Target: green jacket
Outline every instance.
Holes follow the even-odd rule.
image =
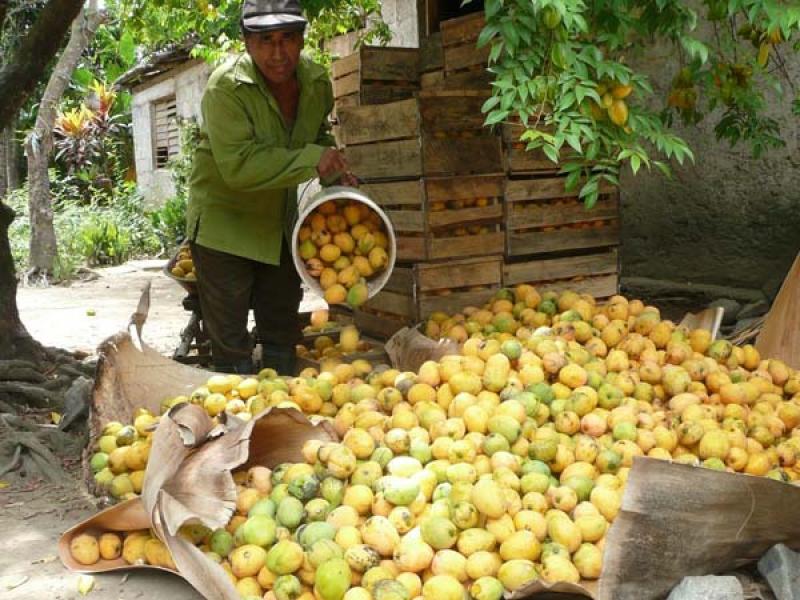
[[[333,106],[332,86],[324,68],[303,56],[297,68],[300,94],[297,116],[292,130],[288,131],[277,103],[249,55],[245,53],[230,60],[214,71],[210,78],[202,100],[201,140],[194,158],[187,214],[187,237],[206,247],[274,265],[280,264],[282,237],[293,223],[297,212],[297,185],[317,176],[316,167],[325,149],[336,144],[329,130],[327,118]]]

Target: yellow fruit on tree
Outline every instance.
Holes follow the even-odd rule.
[[[608,109],[609,117],[613,123],[621,127],[627,123],[628,117],[628,107],[624,100],[618,99],[612,101],[611,105]]]

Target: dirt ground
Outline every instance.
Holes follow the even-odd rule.
[[[125,328],[131,315],[135,310],[143,288],[147,282],[151,282],[151,306],[147,323],[144,329],[144,340],[164,355],[171,355],[178,344],[181,331],[187,324],[189,316],[181,304],[186,292],[176,283],[161,272],[165,261],[155,260],[130,261],[122,266],[96,270],[97,279],[72,282],[69,286],[35,287],[21,287],[17,297],[22,320],[34,338],[46,345],[93,353],[101,341]],[[307,294],[299,310],[303,312],[323,307],[324,303],[317,297]]]
[[[75,486],[61,487],[47,485],[33,486],[28,489],[0,490],[0,528],[3,532],[0,542],[0,597],[4,600],[30,600],[34,599],[67,600],[82,598],[78,590],[78,575],[67,571],[58,559],[57,544],[61,533],[72,525],[94,514],[97,510],[75,482]],[[203,597],[180,578],[166,573],[142,570],[95,576],[95,587],[87,597],[91,600],[130,600],[153,598],[169,598],[173,600],[199,600]]]
[[[44,344],[93,354],[101,341],[125,328],[131,315],[135,310],[143,287],[149,280],[152,284],[149,318],[144,330],[145,341],[165,355],[171,355],[189,318],[181,303],[185,293],[181,287],[162,273],[163,261],[134,261],[121,266],[98,270],[94,279],[74,282],[68,286],[42,288],[24,287],[19,290],[18,303],[22,319],[31,334]],[[0,486],[0,588],[0,598],[7,600],[35,599],[66,600],[81,598],[77,587],[78,575],[68,572],[57,557],[57,543],[61,533],[73,525],[98,511],[80,484],[76,474],[73,485],[65,487],[33,483],[27,488]],[[180,578],[163,573],[137,571],[96,576],[95,587],[87,598],[97,600],[135,600],[139,598],[169,598],[173,600],[195,600],[203,598]],[[317,297],[306,295],[300,311],[312,310],[324,306]]]

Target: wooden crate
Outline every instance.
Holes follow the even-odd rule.
[[[350,363],[360,359],[366,360],[374,364],[389,364],[389,359],[381,340],[372,339],[362,336],[363,340],[369,343],[369,349],[362,352],[356,352],[342,356],[339,360],[345,363]],[[299,372],[306,368],[311,368],[320,369],[322,361],[309,357],[297,356],[296,361],[296,370]]]
[[[363,191],[384,208],[393,225],[397,241],[397,259],[402,262],[409,262],[502,254],[506,239],[502,230],[504,178],[499,175],[474,176],[437,178],[365,184],[361,186]]]
[[[481,174],[498,174],[504,172],[500,139],[483,127],[484,117],[480,109],[487,95],[483,92],[431,90],[420,92],[416,98],[382,105],[344,108],[338,111],[337,139],[345,146],[345,153],[352,171],[363,180],[405,179],[434,176]]]
[[[497,292],[502,280],[502,258],[498,256],[484,258],[457,260],[433,263],[421,263],[405,267],[396,267],[383,290],[362,307],[362,311],[375,317],[385,318],[391,323],[399,324],[394,331],[407,324],[417,323],[437,311],[452,313],[461,311],[465,306],[481,306]],[[357,315],[356,324],[360,323]]]
[[[588,210],[578,196],[579,190],[565,191],[565,177],[540,177],[521,179],[507,179],[505,193],[505,211],[506,255],[512,257],[617,246],[620,242],[619,199],[618,191],[611,186],[601,189],[601,195],[594,208]]]
[[[554,290],[559,291],[568,289],[581,293],[586,293],[600,299],[607,298],[617,293],[619,288],[619,254],[617,248],[610,248],[601,251],[556,258],[537,258],[506,263],[503,268],[503,285],[509,287],[524,283],[532,284],[540,291]]]
[[[490,50],[490,44],[479,49],[477,45],[478,38],[485,25],[485,19],[483,13],[476,13],[462,17],[441,22],[441,37],[443,49],[443,56],[445,87],[452,89],[489,89],[493,76],[487,69]]]
[[[525,129],[521,124],[506,123],[501,128],[501,134],[503,142],[503,150],[506,170],[511,175],[534,174],[554,174],[559,172],[561,166],[554,163],[539,149],[531,151],[526,151],[527,143],[519,140]]]
[[[412,97],[419,88],[419,50],[414,48],[402,48],[364,46],[354,53],[332,63],[332,82],[337,111],[343,107],[382,104]]]

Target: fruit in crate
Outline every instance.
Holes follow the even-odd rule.
[[[331,321],[328,309],[321,309],[323,310],[318,310],[311,313],[309,325],[304,328],[304,333],[318,333],[335,329],[339,326],[335,321]]]
[[[368,296],[367,282],[387,269],[389,262],[389,240],[384,223],[380,216],[365,204],[357,202],[331,200],[321,205],[308,216],[299,230],[297,252],[305,263],[308,274],[317,279],[328,304],[346,304],[356,307],[364,303]]]
[[[322,336],[318,337],[313,341],[313,345],[309,347],[301,344],[297,346],[297,356],[305,358],[310,358],[316,360],[341,358],[351,354],[362,352],[366,352],[372,349],[371,344],[361,338],[360,333],[356,327],[349,325],[341,329],[338,342],[328,336]]]
[[[194,264],[191,253],[191,248],[187,245],[182,245],[179,249],[176,256],[173,267],[170,270],[171,274],[176,277],[188,281],[196,281],[196,273]]]

